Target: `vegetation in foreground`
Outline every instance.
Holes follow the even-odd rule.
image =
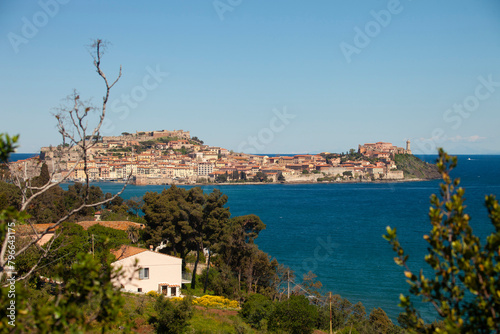
[[[459,186],[461,180],[450,178],[450,172],[457,166],[457,158],[449,156],[441,149],[437,166],[444,182],[440,186],[440,197],[433,195],[431,199],[431,207],[429,212],[432,228],[429,234],[423,236],[429,245],[425,260],[432,269],[435,276],[426,277],[421,270],[417,273],[410,269],[407,255],[397,237],[396,229],[387,228],[387,233],[384,237],[389,241],[397,255],[395,262],[405,268],[405,275],[410,286],[410,293],[426,302],[431,303],[443,319],[443,328],[439,329],[440,333],[500,333],[500,207],[494,195],[485,196],[485,204],[494,230],[486,239],[485,244],[473,232],[469,222],[471,218],[465,211],[464,196],[465,190]],[[412,302],[409,295],[400,295],[400,306],[405,309],[401,316],[405,327],[410,332],[429,333],[439,332],[435,325],[426,326]]]

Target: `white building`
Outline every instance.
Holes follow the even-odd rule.
[[[214,171],[214,164],[212,163],[199,163],[198,166],[198,176],[207,176]]]
[[[145,293],[151,291],[156,291],[163,294],[168,297],[175,296],[180,296],[180,292],[182,281],[182,259],[177,257],[155,252],[145,249],[123,245],[117,250],[112,251],[117,260],[111,264],[115,268],[121,267],[124,274],[121,278],[116,280],[114,284],[121,287],[123,291]]]

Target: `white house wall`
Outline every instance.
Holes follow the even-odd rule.
[[[150,251],[146,251],[115,262],[111,264],[116,268],[121,266],[125,274],[119,281],[115,282],[116,285],[123,286],[124,291],[137,292],[142,288],[142,292],[146,293],[150,291],[158,291],[158,287],[160,283],[166,283],[170,286],[174,285],[180,287],[177,289],[179,292],[182,281],[182,259]],[[139,268],[149,268],[149,279],[139,279]],[[136,261],[138,261],[135,267]]]

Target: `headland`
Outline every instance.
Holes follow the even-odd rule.
[[[18,161],[11,163],[11,172],[27,177],[38,176],[42,164],[46,163],[50,171],[55,173],[56,179],[80,182],[87,180],[92,181],[125,182],[130,178],[135,185],[172,184],[256,184],[279,183],[358,182],[386,182],[419,181],[440,178],[436,166],[427,163],[412,155],[409,140],[404,148],[385,142],[368,143],[358,146],[358,150],[351,149],[344,153],[323,152],[318,154],[280,155],[273,156],[239,153],[220,147],[205,145],[203,141],[196,137],[191,137],[189,131],[178,130],[140,131],[133,134],[124,133],[120,136],[94,138],[95,144],[87,151],[86,159],[82,159],[82,153],[77,146],[71,147],[58,146],[42,147],[39,157]]]

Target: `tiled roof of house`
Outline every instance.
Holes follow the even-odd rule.
[[[111,253],[115,256],[117,261],[145,252],[149,252],[181,260],[181,258],[174,256],[157,252],[154,252],[151,250],[136,247],[128,245],[122,245],[119,249],[111,250]]]
[[[137,223],[128,221],[83,221],[81,222],[76,223],[81,226],[86,230],[92,226],[96,224],[106,227],[125,231],[131,226],[135,227],[139,229],[143,229],[145,225]]]
[[[43,232],[48,228],[53,226],[54,224],[49,223],[47,224],[31,224],[33,225],[28,224],[22,225],[18,225],[16,231],[17,232],[21,234],[34,234],[33,230],[34,230],[38,233],[42,233]],[[59,226],[56,227],[49,230],[49,233],[53,233],[55,229],[59,228]]]
[[[112,250],[111,252],[115,257],[117,261],[123,259],[136,255],[143,252],[148,251],[147,249],[144,249],[127,245],[123,245],[118,249]]]

